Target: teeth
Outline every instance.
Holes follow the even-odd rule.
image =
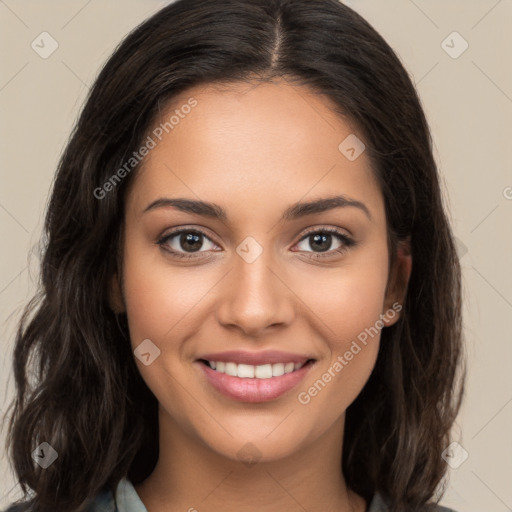
[[[261,379],[267,379],[272,377],[272,365],[270,364],[267,364],[263,365],[255,366],[255,377]]]
[[[231,362],[227,362],[225,365],[225,373],[228,375],[237,377],[237,367],[236,363]]]
[[[272,375],[275,376],[280,376],[284,374],[285,372],[285,365],[282,363],[276,363],[272,365]]]
[[[254,378],[255,376],[255,367],[251,365],[243,364],[239,364],[237,368],[237,372],[236,376],[244,378]]]
[[[300,369],[303,365],[302,363],[296,363],[290,362],[285,364],[281,363],[259,365],[237,364],[233,362],[209,361],[208,362],[211,368],[221,373],[241,378],[250,378],[267,379],[284,375]]]

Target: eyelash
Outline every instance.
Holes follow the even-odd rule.
[[[310,257],[313,259],[321,259],[327,257],[332,257],[335,253],[342,254],[348,250],[348,248],[355,246],[356,242],[345,234],[334,228],[317,228],[307,232],[298,242],[299,243],[311,236],[317,234],[326,234],[326,233],[334,235],[342,242],[342,246],[336,249],[332,249],[328,251],[317,253],[313,252],[314,256]],[[181,259],[186,259],[191,260],[200,257],[200,253],[205,251],[199,251],[196,253],[185,253],[166,248],[164,246],[168,241],[177,236],[186,233],[200,234],[209,240],[214,243],[205,232],[197,228],[189,228],[174,231],[163,236],[156,242],[161,248],[169,253],[174,257]]]

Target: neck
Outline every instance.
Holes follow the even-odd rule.
[[[186,433],[164,412],[160,411],[160,445],[159,460],[152,474],[143,482],[135,487],[148,512],[200,511],[251,512],[255,510],[299,512],[306,510],[321,510],[341,512],[365,512],[365,500],[347,488],[341,469],[342,439],[344,416],[334,423],[332,427],[314,442],[287,456],[274,460],[261,454],[255,446],[245,442],[235,459],[220,455],[192,434]]]

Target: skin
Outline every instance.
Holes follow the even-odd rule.
[[[122,277],[113,279],[113,308],[127,311],[132,348],[149,338],[162,352],[148,367],[136,358],[140,373],[159,401],[160,455],[154,472],[135,488],[149,512],[194,511],[295,511],[314,510],[363,512],[368,504],[347,487],[341,469],[345,411],[358,395],[373,370],[379,349],[379,334],[372,339],[306,406],[298,402],[298,394],[309,389],[350,347],[359,334],[372,325],[404,295],[412,261],[407,249],[399,251],[396,265],[389,274],[386,219],[383,199],[365,152],[350,162],[337,147],[356,128],[333,111],[329,100],[306,88],[283,81],[263,84],[233,83],[229,87],[197,86],[182,93],[161,113],[164,121],[192,96],[199,104],[150,151],[126,198]],[[282,397],[267,403],[236,402],[218,393],[207,382],[196,359],[206,353],[235,349],[254,351],[274,349],[311,356],[317,360],[301,383]],[[354,206],[340,207],[292,220],[280,221],[281,215],[290,205],[340,194],[365,204],[369,214]],[[163,197],[197,199],[218,204],[228,213],[224,221],[164,206],[143,211],[154,201]],[[344,244],[335,236],[323,243],[330,256],[315,260],[320,251],[305,233],[332,227],[357,242],[340,253],[335,250]],[[180,244],[180,235],[160,246],[156,241],[178,227],[202,229],[208,235],[195,253]],[[246,262],[235,250],[248,235],[254,238],[264,251],[253,263]],[[241,462],[238,451],[250,445],[260,458],[254,465]],[[174,258],[164,247],[197,257],[190,260]],[[399,313],[384,321],[387,326],[399,320]]]

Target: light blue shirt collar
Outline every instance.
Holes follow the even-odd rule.
[[[117,507],[116,512],[147,512],[147,510],[142,502],[133,485],[128,479],[124,478],[118,484],[115,493],[115,500]],[[388,505],[384,499],[377,492],[369,505],[368,512],[386,512],[388,509]],[[451,509],[442,507],[437,507],[433,509],[437,512],[455,512]],[[95,511],[99,511],[101,509],[94,509]]]
[[[115,496],[115,500],[118,512],[148,512],[131,482],[124,477],[119,483],[116,489]],[[368,512],[379,512],[387,510],[380,496],[376,496],[372,502]]]
[[[115,496],[118,512],[148,512],[141,500],[131,482],[124,477],[119,483],[116,489]]]

